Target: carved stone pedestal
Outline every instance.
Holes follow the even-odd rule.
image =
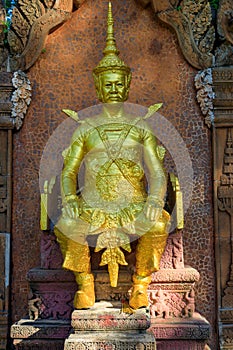
[[[148,293],[151,304],[150,308],[151,318],[151,326],[150,328],[155,336],[157,344],[157,350],[205,350],[209,348],[206,346],[210,331],[210,326],[206,319],[199,314],[195,312],[195,302],[194,285],[199,279],[199,275],[198,271],[189,267],[184,268],[170,269],[162,269],[152,275],[152,282],[149,287]]]
[[[122,312],[121,303],[97,302],[90,310],[75,310],[72,315],[72,324],[74,331],[65,342],[64,350],[73,350],[84,349],[88,350],[107,349],[123,350],[134,349],[156,350],[156,346],[155,339],[152,333],[146,331],[150,325],[150,321],[149,310],[145,308],[138,310],[132,314]]]
[[[205,350],[209,349],[206,343],[209,337],[210,326],[206,319],[198,313],[194,313],[192,317],[184,319],[181,318],[161,319],[158,318],[151,321],[151,329],[156,338],[157,346],[157,350]]]
[[[11,327],[11,336],[14,340],[13,344],[15,350],[63,350],[64,346],[64,339],[68,337],[71,328],[70,325],[70,321],[60,320],[39,320],[39,319],[35,321],[26,319],[22,319]]]

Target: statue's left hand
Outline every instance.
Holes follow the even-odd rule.
[[[152,205],[154,204],[147,203],[144,210],[145,212],[146,218],[150,220],[150,221],[154,221],[156,222],[159,218],[161,214],[162,209],[161,208],[157,208]]]
[[[159,218],[162,212],[163,206],[163,201],[153,196],[149,196],[145,205],[144,212],[146,216],[146,218],[150,220],[150,221],[154,221],[156,222]]]

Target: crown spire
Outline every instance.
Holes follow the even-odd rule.
[[[119,52],[116,46],[116,41],[115,41],[113,24],[114,24],[112,13],[112,6],[110,1],[108,5],[107,29],[106,45],[104,50],[103,51],[104,56],[96,67],[94,68],[93,73],[96,84],[97,82],[97,77],[102,73],[111,70],[115,70],[119,71],[124,72],[128,75],[130,75],[130,69],[119,57]]]
[[[114,22],[112,14],[112,7],[111,2],[109,2],[108,6],[108,10],[107,27],[107,31],[106,46],[103,52],[105,56],[109,54],[114,54],[118,55],[119,53],[118,48],[117,50],[114,34]]]

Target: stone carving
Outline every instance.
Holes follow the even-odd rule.
[[[198,327],[193,328],[189,325],[185,327],[173,326],[175,327],[165,327],[164,323],[163,322],[160,326],[156,325],[156,327],[153,331],[154,335],[155,335],[156,339],[174,339],[174,333],[176,339],[190,339],[188,340],[198,339],[198,343],[200,343],[200,340],[209,338],[209,329],[207,323],[206,325],[202,324],[200,328],[199,324]],[[179,350],[182,348],[180,347],[175,347],[171,346],[170,349],[175,350]],[[194,349],[203,349],[203,345],[201,344],[199,348],[199,346],[195,348],[194,346]],[[192,349],[192,347],[187,347],[183,347],[183,349]],[[181,344],[184,346],[183,343]]]
[[[116,350],[131,349],[155,349],[155,340],[151,332],[146,331],[150,326],[150,320],[148,310],[149,309],[143,308],[130,314],[125,314],[120,303],[103,302],[96,303],[90,310],[75,310],[72,315],[72,321],[71,323],[74,329],[74,334],[71,334],[65,342],[64,350],[77,349],[86,349],[90,350],[101,349],[112,349]]]
[[[57,242],[56,237],[54,234],[45,232],[47,233],[42,233],[41,242],[41,267],[45,269],[54,268],[61,268],[62,262],[62,257],[59,246]]]
[[[174,236],[172,240],[173,246],[173,254],[172,256],[173,266],[175,269],[184,268],[184,263],[183,250],[183,246],[182,235],[176,235],[178,236]]]
[[[26,318],[17,323],[12,326],[11,331],[11,337],[15,339],[36,339],[41,341],[43,339],[49,339],[49,340],[58,338],[63,339],[69,336],[71,326],[70,325],[70,320],[68,321],[63,320],[61,321],[51,322],[51,320],[45,321],[47,320],[41,320],[39,319],[35,322],[29,322]],[[44,350],[43,346],[40,348]],[[64,344],[64,339],[63,342]],[[62,349],[63,350],[63,346]]]
[[[70,13],[72,12],[73,2],[72,0],[55,1],[25,0],[19,0],[16,7],[13,10],[11,29],[8,34],[8,41],[12,57],[11,60],[11,69],[16,70],[21,69],[26,70],[32,66],[39,56],[44,47],[45,40],[51,29],[63,23],[70,18]]]
[[[0,2],[0,72],[2,68],[3,69],[6,70],[6,64],[8,55],[8,51],[5,45],[5,31],[6,27],[5,23],[6,19],[6,12],[2,4]]]
[[[5,308],[4,303],[4,296],[1,292],[0,295],[0,312],[4,311]]]
[[[154,291],[150,293],[150,295],[149,299],[151,303],[151,315],[152,317],[156,317],[169,318],[170,314],[169,312],[169,308],[166,302],[169,298],[169,294],[160,289],[159,290],[154,292]]]
[[[63,350],[64,342],[63,340],[48,341],[41,339],[40,342],[40,349],[47,350]],[[32,340],[30,339],[25,342],[18,341],[20,342],[15,341],[14,348],[16,350],[38,350],[38,340]]]
[[[157,16],[164,22],[173,27],[176,32],[182,52],[189,63],[193,66],[199,69],[203,69],[212,66],[213,62],[213,55],[211,52],[213,48],[215,39],[215,31],[214,26],[211,24],[212,18],[210,5],[208,0],[201,0],[197,2],[186,0],[179,2],[179,6],[168,0],[162,2],[157,0],[151,0]]]
[[[123,342],[115,342],[115,344],[110,343],[112,342],[108,342],[102,341],[104,342],[100,342],[76,343],[77,344],[72,343],[68,343],[66,346],[65,350],[92,350],[96,349],[103,350],[149,350],[154,349],[154,343],[150,343],[144,344],[140,342],[136,342],[132,344],[129,345],[128,343],[124,344]]]
[[[196,68],[201,69],[207,68],[215,66],[229,65],[233,65],[233,4],[231,0],[224,0],[220,1],[219,8],[217,12],[217,18],[211,10],[210,1],[204,0],[198,1],[184,0],[180,2],[149,0],[137,0],[144,8],[151,2],[158,17],[173,28],[176,32],[182,52],[189,63]],[[215,26],[218,32],[216,34]]]
[[[232,348],[233,344],[233,329],[231,328],[228,329],[224,328],[222,339],[222,345],[227,347],[222,349],[228,349]]]
[[[12,79],[12,83],[16,90],[13,92],[11,100],[13,104],[12,112],[11,114],[15,121],[15,125],[17,130],[22,126],[23,120],[26,113],[28,107],[31,101],[31,87],[30,82],[26,74],[20,70],[15,72]]]
[[[225,307],[232,307],[233,295],[233,204],[232,200],[233,196],[233,192],[232,188],[233,182],[233,143],[232,138],[231,131],[232,130],[228,129],[225,151],[224,153],[223,168],[222,174],[220,178],[220,184],[218,187],[218,207],[220,211],[224,211],[229,214],[230,220],[230,231],[231,253],[230,266],[229,273],[229,277],[226,288],[224,290],[224,295],[222,299],[223,305]]]
[[[42,302],[40,297],[38,296],[33,295],[31,299],[30,298],[28,302],[29,316],[30,320],[35,320],[39,318],[40,314],[40,306]]]
[[[5,199],[1,198],[0,201],[0,213],[2,213],[8,210],[7,209],[8,200],[6,197]]]
[[[47,319],[47,318],[60,319],[69,319],[70,317],[71,312],[72,308],[73,294],[72,292],[64,291],[60,291],[62,292],[50,293],[48,292],[41,296],[42,302],[40,306],[39,305],[39,310],[41,317]]]
[[[215,66],[232,65],[233,63],[233,5],[232,1],[228,0],[221,0],[219,8],[217,18],[217,29],[219,36],[219,42],[216,48],[215,53]]]
[[[153,317],[166,319],[171,318],[192,317],[195,310],[195,298],[194,291],[189,289],[188,291],[184,292],[184,290],[176,290],[172,291],[172,288],[168,287],[164,289],[160,285],[154,290],[149,289],[149,297],[151,305],[151,316]]]
[[[224,42],[219,45],[221,46],[216,47],[215,52],[215,66],[219,66],[220,67],[226,65],[232,65],[233,63],[233,47],[229,42],[225,41]]]
[[[200,106],[202,112],[205,117],[205,121],[206,125],[210,128],[214,118],[213,107],[213,100],[215,96],[213,89],[212,71],[211,68],[209,68],[202,71],[199,71],[195,78],[195,86],[197,90],[197,101],[199,102]]]
[[[187,303],[184,309],[184,317],[192,317],[195,310],[195,293],[193,289],[190,291],[186,292],[185,297],[185,301],[186,299]]]
[[[220,2],[220,7],[218,13],[218,32],[222,38],[226,39],[227,41],[233,45],[233,4],[231,0],[223,0],[221,1]]]

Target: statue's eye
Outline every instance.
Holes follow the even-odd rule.
[[[123,84],[121,83],[117,83],[118,88],[119,87],[123,87]]]
[[[106,83],[105,86],[107,87],[111,87],[111,83]]]

